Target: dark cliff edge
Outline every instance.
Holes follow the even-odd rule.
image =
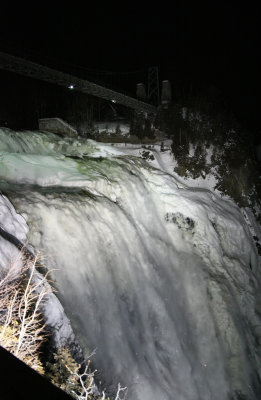
[[[2,347],[0,345],[0,400],[11,400],[15,399],[24,400],[22,399],[31,400],[53,400],[72,400],[72,397],[54,385],[48,380],[35,371],[17,358]]]

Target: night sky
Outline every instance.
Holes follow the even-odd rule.
[[[229,102],[242,121],[252,129],[259,130],[258,109],[257,102],[260,88],[258,82],[260,67],[258,60],[260,49],[260,6],[250,1],[239,4],[239,2],[201,1],[160,2],[154,6],[152,1],[146,5],[140,1],[140,7],[130,2],[122,2],[117,7],[115,2],[85,2],[85,7],[74,4],[56,6],[41,2],[29,7],[1,5],[0,44],[1,49],[27,54],[36,54],[40,58],[56,62],[102,71],[110,71],[129,72],[143,70],[151,66],[159,66],[160,79],[169,79],[172,83],[173,94],[177,86],[199,92],[209,87],[215,87]],[[121,79],[131,81],[131,74],[122,74]]]

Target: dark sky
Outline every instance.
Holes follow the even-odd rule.
[[[140,7],[130,2],[93,2],[72,3],[59,5],[35,2],[35,6],[26,6],[1,5],[0,46],[11,49],[18,48],[20,52],[31,52],[40,54],[40,56],[96,70],[115,71],[128,71],[144,69],[154,65],[159,66],[160,79],[169,79],[178,85],[191,86],[196,90],[212,85],[220,89],[235,106],[240,114],[257,126],[258,120],[257,97],[259,93],[258,81],[260,66],[258,59],[260,51],[260,6],[251,2],[228,1],[224,3],[220,1],[181,1],[149,3],[140,2]]]

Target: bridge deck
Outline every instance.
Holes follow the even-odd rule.
[[[19,57],[0,52],[0,69],[6,70],[26,76],[69,88],[72,84],[73,89],[94,96],[117,103],[136,110],[152,114],[156,114],[157,108],[154,106],[131,97],[88,81],[71,75],[24,59]]]

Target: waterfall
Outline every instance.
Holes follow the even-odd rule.
[[[189,187],[179,182],[174,175],[151,165],[139,156],[139,149],[111,146],[79,138],[75,140],[41,132],[18,132],[0,129],[0,188],[14,206],[16,211],[25,222],[27,239],[31,245],[45,257],[47,267],[51,269],[58,296],[70,320],[76,336],[86,356],[95,350],[92,360],[104,385],[109,392],[114,390],[119,382],[128,388],[128,400],[201,400],[258,399],[260,395],[261,360],[260,356],[261,324],[258,309],[260,305],[260,262],[251,233],[240,210],[231,199],[223,198],[209,190]],[[159,158],[161,151],[154,150]]]

